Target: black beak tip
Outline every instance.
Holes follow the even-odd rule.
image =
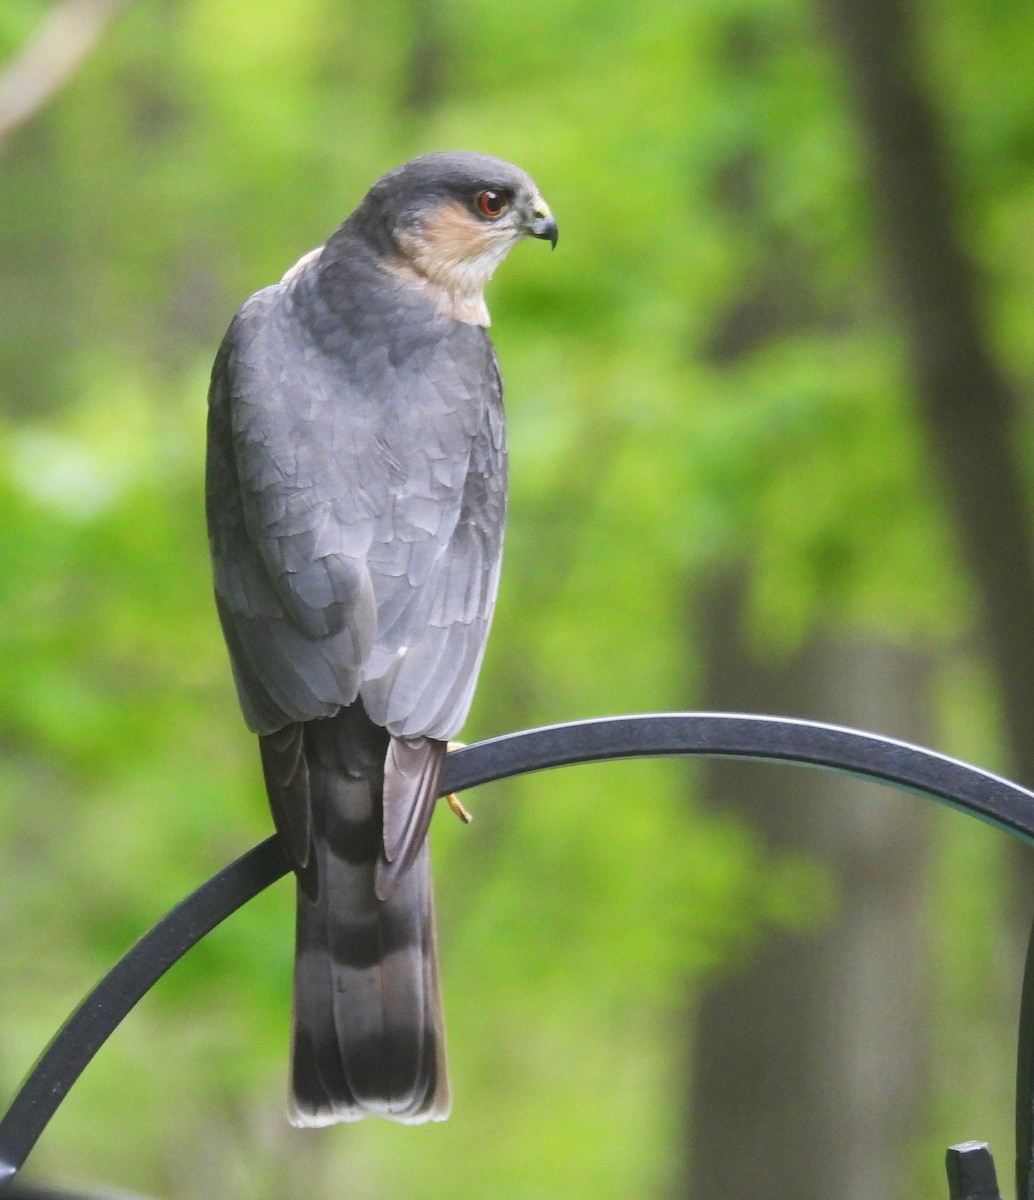
[[[537,238],[550,241],[551,249],[555,250],[558,239],[558,228],[555,219],[550,216],[537,218],[531,226],[532,235]]]

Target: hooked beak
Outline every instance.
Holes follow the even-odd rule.
[[[558,227],[547,204],[541,198],[537,196],[532,212],[532,219],[528,227],[531,235],[536,238],[547,240],[551,243],[551,248],[555,250],[558,239]]]

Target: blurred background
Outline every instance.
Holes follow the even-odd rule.
[[[471,148],[514,160],[533,174],[558,217],[560,248],[519,247],[490,288],[511,427],[511,515],[500,605],[467,741],[547,722],[640,710],[729,709],[821,718],[918,741],[1034,785],[1034,589],[1030,399],[1034,382],[1034,8],[1020,0],[638,0],[383,0],[2,0],[0,31],[0,1097],[7,1097],[83,991],[172,903],[269,831],[255,743],[241,722],[211,600],[202,506],[204,400],[210,362],[235,308],[333,230],[382,171],[428,149]],[[455,1114],[446,1124],[410,1129],[379,1122],[297,1133],[284,1120],[294,894],[282,881],[202,943],[149,995],[84,1074],[31,1159],[28,1175],[68,1184],[104,1184],[161,1198],[704,1198],[763,1194],[770,1200],[943,1195],[942,1152],[951,1141],[989,1139],[1009,1187],[1012,1060],[1023,940],[1034,900],[1029,852],[968,818],[867,785],[790,767],[668,761],[587,767],[491,786],[466,796],[473,826],[439,815],[433,833]]]

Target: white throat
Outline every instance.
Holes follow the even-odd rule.
[[[436,231],[407,232],[399,240],[405,255],[388,266],[393,274],[423,291],[432,299],[440,312],[465,323],[489,326],[490,318],[484,297],[484,288],[515,243],[515,238],[504,229],[477,230],[477,237],[471,237],[469,227],[454,231],[441,225]]]

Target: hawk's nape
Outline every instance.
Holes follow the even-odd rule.
[[[470,705],[496,600],[506,504],[506,449],[500,381],[482,289],[513,245],[528,236],[556,242],[556,224],[530,177],[509,163],[477,154],[425,155],[382,177],[341,227],[275,284],[251,296],[232,322],[216,361],[210,389],[207,506],[217,605],[245,718],[259,736],[263,770],[276,828],[298,877],[291,1120],[300,1125],[320,1125],[374,1114],[405,1122],[443,1119],[449,1108],[427,837],[447,742],[460,730]]]

